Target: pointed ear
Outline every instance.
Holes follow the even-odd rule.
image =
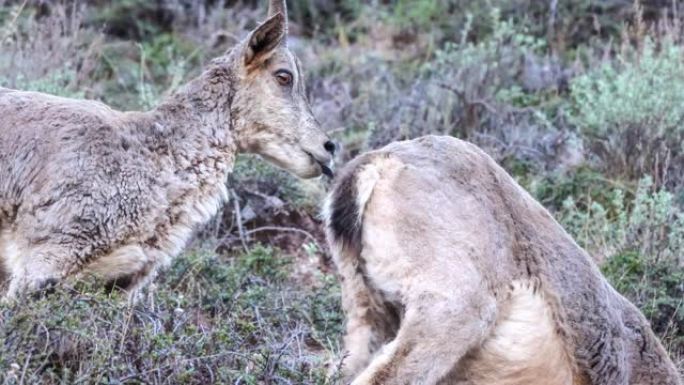
[[[284,0],[270,0],[268,10],[268,17],[273,16],[278,13],[282,13],[285,18],[285,28],[287,34],[287,25],[288,15],[286,1]]]
[[[273,52],[284,40],[286,32],[285,16],[281,13],[277,13],[264,22],[251,32],[248,38],[244,55],[245,65],[259,62],[269,57]]]

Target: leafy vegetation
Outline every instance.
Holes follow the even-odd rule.
[[[601,157],[606,167],[632,178],[649,173],[655,174],[658,178],[672,182],[682,176],[676,166],[680,161],[682,140],[684,139],[682,125],[684,118],[684,93],[680,92],[684,84],[684,51],[668,37],[659,42],[659,46],[649,38],[644,39],[640,50],[628,48],[614,60],[573,80],[572,93],[576,110],[572,116],[574,122],[590,141],[596,154]],[[674,175],[668,175],[671,170]]]
[[[475,142],[496,159],[558,218],[575,239],[593,256],[615,288],[641,308],[679,366],[684,371],[684,140],[684,16],[667,2],[644,0],[538,2],[529,0],[468,1],[464,0],[375,1],[291,0],[292,45],[304,63],[315,114],[342,146],[341,164],[359,152],[394,141],[432,133],[453,135]],[[180,383],[313,384],[336,383],[327,376],[329,359],[338,354],[343,319],[339,307],[339,291],[325,248],[317,210],[326,186],[324,181],[303,182],[253,157],[240,157],[229,183],[231,199],[220,215],[202,230],[190,248],[156,282],[137,304],[129,306],[120,293],[103,292],[86,284],[59,288],[56,293],[26,301],[32,306],[0,305],[0,377],[3,383]],[[159,3],[130,0],[64,6],[30,2],[0,2],[0,86],[98,99],[122,109],[149,109],[214,57],[223,53],[261,19],[264,4],[254,1],[174,1]]]

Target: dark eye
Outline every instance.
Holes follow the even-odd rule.
[[[291,86],[293,81],[293,75],[290,71],[282,69],[277,71],[276,71],[274,75],[281,86]]]

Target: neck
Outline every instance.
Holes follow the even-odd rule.
[[[218,128],[230,130],[230,123],[231,109],[234,93],[234,83],[232,74],[226,68],[219,66],[213,66],[188,83],[160,104],[154,111],[159,118],[167,123],[175,122],[175,126],[187,123],[192,124],[184,126],[186,130],[199,130],[203,131],[207,129],[214,130]]]
[[[224,165],[229,171],[232,166],[236,150],[231,120],[231,108],[234,92],[234,84],[232,74],[224,67],[214,66],[184,86],[164,101],[155,109],[144,114],[148,118],[144,127],[147,146],[151,151],[171,160],[177,171],[187,170],[191,166],[211,160]]]

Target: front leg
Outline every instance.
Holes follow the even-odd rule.
[[[16,235],[12,240],[12,253],[7,256],[5,261],[9,277],[9,284],[4,295],[6,301],[13,300],[22,294],[36,292],[51,288],[67,275],[70,264],[73,260],[73,250],[58,243],[46,241],[36,246],[31,245],[25,238]]]

